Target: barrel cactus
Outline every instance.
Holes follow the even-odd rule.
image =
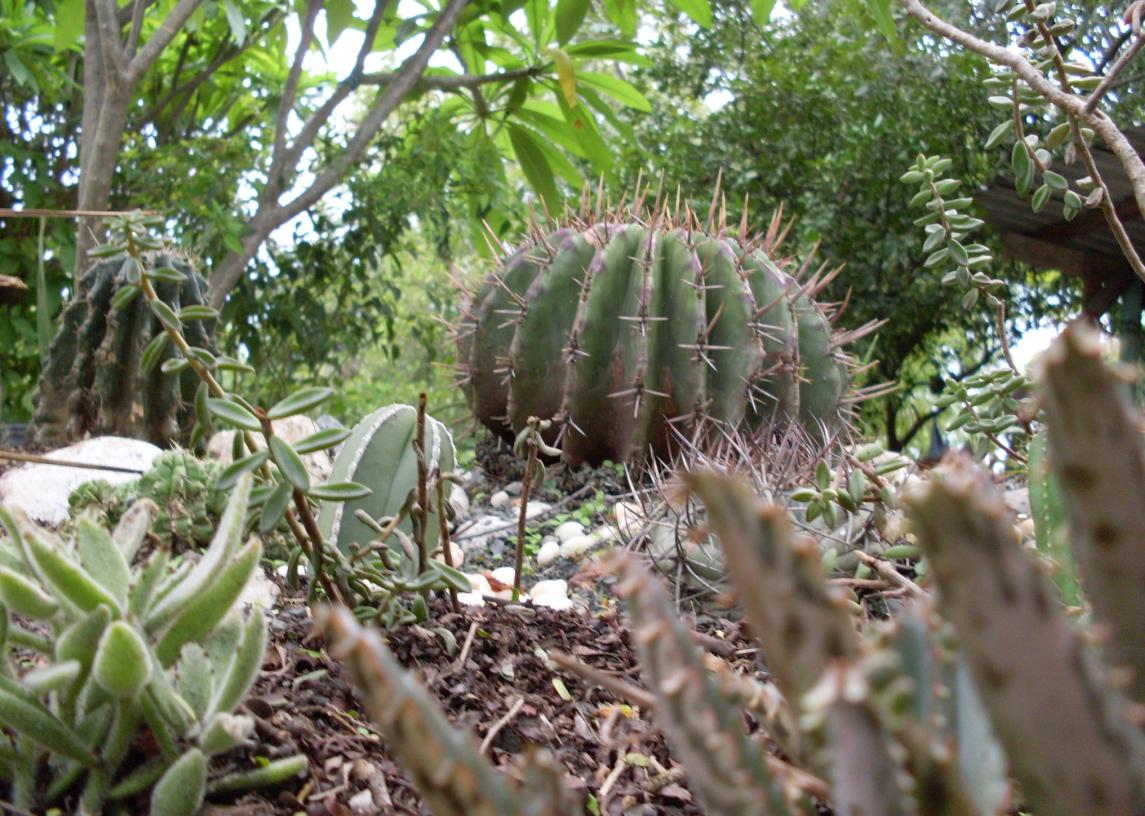
[[[770,417],[795,418],[810,428],[837,426],[847,404],[848,367],[826,312],[810,298],[815,285],[803,286],[770,257],[775,248],[776,220],[766,238],[753,240],[658,216],[648,222],[611,216],[594,223],[576,223],[547,231],[537,229],[473,292],[460,333],[459,355],[466,393],[477,418],[496,433],[511,439],[532,416],[552,420],[567,461],[596,463],[664,453],[670,448],[672,424],[683,428],[708,419],[734,424],[759,422]]]
[[[361,509],[374,519],[397,516],[418,485],[417,460],[413,445],[417,431],[417,409],[410,405],[394,404],[379,409],[359,421],[343,444],[333,466],[329,482],[356,482],[371,488],[371,495],[347,501],[323,503],[318,520],[318,525],[324,539],[333,542],[343,553],[351,553],[377,537],[376,532],[355,515]],[[452,435],[441,422],[427,416],[425,426],[425,457],[428,471],[450,472],[454,469],[455,457]],[[437,513],[432,511],[427,522],[427,542],[432,550],[439,539]],[[398,528],[408,534],[412,530],[408,516]]]
[[[94,435],[114,435],[145,439],[163,447],[185,438],[194,424],[193,397],[199,380],[191,369],[177,374],[163,374],[160,364],[171,354],[170,345],[156,338],[163,328],[145,298],[137,297],[117,309],[116,295],[138,281],[138,264],[133,258],[112,258],[99,263],[86,272],[73,299],[64,310],[39,383],[33,431],[35,441],[52,446]],[[161,253],[145,254],[144,261],[150,268],[176,270],[171,280],[153,280],[159,298],[178,312],[191,306],[205,305],[207,283],[185,260]],[[212,348],[212,320],[186,321],[183,330],[189,344],[205,349]]]

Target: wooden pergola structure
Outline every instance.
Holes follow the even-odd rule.
[[[1083,292],[1083,311],[1096,318],[1106,314],[1120,298],[1123,306],[1119,322],[1134,322],[1140,334],[1142,283],[1135,275],[1122,254],[1100,209],[1086,209],[1070,222],[1063,219],[1060,198],[1053,199],[1037,214],[1031,210],[1029,201],[1016,193],[1012,174],[999,175],[987,189],[975,197],[984,210],[988,223],[1003,236],[1004,257],[1024,262],[1037,268],[1052,269],[1080,278]],[[1145,255],[1145,225],[1122,167],[1114,155],[1098,142],[1092,148],[1097,166],[1110,190],[1116,210],[1139,254]],[[1088,174],[1080,160],[1069,166],[1056,163],[1052,169],[1072,182]],[[1139,154],[1145,155],[1145,127],[1126,129],[1125,134]]]

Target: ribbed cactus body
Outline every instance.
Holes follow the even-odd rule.
[[[325,540],[333,542],[341,551],[349,553],[379,536],[355,516],[356,510],[364,510],[374,519],[397,515],[418,483],[416,454],[414,450],[417,428],[417,410],[411,406],[396,404],[381,408],[360,420],[344,443],[334,463],[329,482],[334,483],[352,481],[365,485],[373,491],[369,496],[349,501],[324,503],[317,522]],[[454,469],[455,457],[452,436],[441,422],[427,416],[425,426],[425,453],[428,473],[437,469],[444,474]],[[439,524],[435,512],[429,515],[426,539],[431,551],[439,539]],[[408,534],[412,531],[408,516],[398,528]]]
[[[467,374],[466,388],[474,413],[488,427],[507,438],[524,427],[528,417],[555,418],[566,460],[573,462],[621,461],[670,449],[671,424],[687,425],[706,418],[735,424],[780,414],[813,425],[837,422],[848,377],[824,312],[756,244],[663,223],[605,222],[539,233],[509,257],[475,292],[467,314],[471,330],[461,332],[460,357]]]
[[[147,373],[139,366],[145,347],[162,328],[145,297],[137,297],[119,310],[112,307],[113,298],[127,283],[127,266],[135,261],[115,259],[101,262],[86,272],[76,294],[61,314],[60,327],[50,347],[48,362],[39,381],[33,432],[36,441],[53,446],[95,435],[112,435],[144,439],[163,447],[184,439],[194,424],[193,399],[198,380],[193,371],[163,375],[160,364],[172,355],[170,345]],[[186,277],[181,283],[153,282],[159,297],[175,310],[206,303],[207,282],[183,260],[163,255],[147,259],[152,267],[172,266]],[[197,320],[184,323],[183,331],[189,344],[211,350],[213,322]]]

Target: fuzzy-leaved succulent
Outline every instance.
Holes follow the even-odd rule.
[[[258,566],[262,547],[257,537],[243,544],[243,524],[251,488],[251,477],[245,474],[237,483],[209,547],[198,560],[174,565],[166,548],[156,548],[144,559],[139,552],[152,524],[155,506],[146,500],[134,503],[111,532],[86,515],[78,519],[72,539],[65,541],[30,522],[20,511],[0,508],[0,520],[8,536],[0,539],[0,706],[0,775],[8,782],[7,800],[27,811],[74,801],[78,812],[96,814],[112,808],[137,807],[149,797],[151,813],[160,816],[196,813],[208,791],[208,757],[246,742],[253,732],[253,719],[235,712],[258,675],[266,644],[266,626],[258,609],[243,617],[235,609],[237,599]],[[299,774],[307,763],[303,756],[276,763],[274,777],[281,780]],[[155,741],[154,755],[140,760],[137,740],[146,731]]]

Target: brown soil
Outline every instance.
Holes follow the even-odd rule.
[[[634,685],[642,683],[627,635],[614,610],[592,617],[571,612],[491,606],[452,613],[442,604],[430,622],[390,632],[386,642],[404,665],[416,671],[456,724],[469,730],[480,742],[514,707],[517,713],[499,726],[485,753],[512,775],[514,760],[532,746],[546,746],[568,770],[570,783],[597,800],[602,814],[701,814],[647,712],[546,662],[545,650],[557,648]],[[263,673],[245,706],[258,718],[258,748],[225,756],[214,769],[211,776],[251,767],[258,757],[276,758],[302,752],[310,758],[309,776],[276,790],[250,794],[232,802],[214,802],[205,812],[219,814],[280,814],[423,813],[420,800],[376,730],[369,723],[341,666],[327,654],[319,637],[311,637],[309,613],[302,599],[287,599],[271,624],[271,641]],[[711,637],[709,645],[736,662],[749,665],[754,650],[733,622],[707,620],[699,622]],[[462,666],[457,663],[471,628],[474,632]],[[602,606],[609,611],[612,602],[602,597]],[[351,800],[366,809],[353,810]]]

